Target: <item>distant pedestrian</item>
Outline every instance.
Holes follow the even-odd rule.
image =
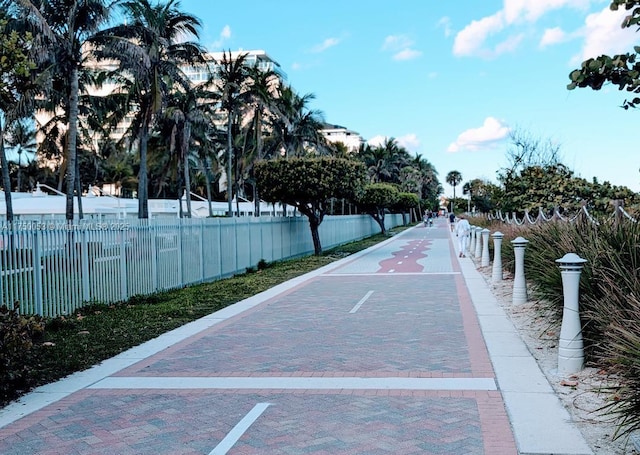
[[[459,246],[459,257],[464,258],[467,250],[469,237],[470,233],[471,227],[467,219],[461,214],[457,223],[455,232],[458,238]]]
[[[451,232],[455,231],[454,230],[455,219],[455,215],[452,211],[452,213],[450,213],[449,217]]]

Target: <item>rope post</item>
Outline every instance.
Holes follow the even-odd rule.
[[[489,245],[489,238],[490,230],[485,228],[481,231],[483,247],[482,248],[481,262],[481,266],[484,267],[488,266],[490,262]]]
[[[561,270],[564,303],[558,355],[558,373],[563,374],[572,374],[582,370],[584,363],[584,355],[581,323],[579,313],[579,284],[582,268],[587,261],[574,253],[568,253],[562,258],[556,260]]]
[[[480,237],[482,229],[481,227],[476,227],[474,231],[476,239],[476,243],[475,247],[474,256],[476,258],[480,258],[482,250],[481,249],[482,245]]]
[[[614,210],[614,224],[616,228],[619,226],[622,220],[623,216],[621,208],[623,207],[623,201],[621,200],[613,200]]]
[[[476,239],[475,238],[475,232],[476,226],[472,225],[470,231],[469,245],[468,246],[469,254],[472,255],[475,250]]]
[[[515,259],[515,272],[512,297],[512,304],[522,304],[527,302],[527,292],[525,275],[524,270],[524,259],[525,249],[529,241],[521,237],[518,237],[510,242],[513,244]]]
[[[501,247],[504,235],[504,234],[498,231],[492,234],[494,242],[494,256],[492,272],[492,281],[495,282],[502,281],[503,277],[502,263],[501,258]]]

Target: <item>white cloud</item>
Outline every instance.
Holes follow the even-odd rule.
[[[454,143],[450,144],[447,151],[450,152],[457,152],[461,150],[477,151],[490,148],[508,136],[510,130],[508,126],[497,119],[493,117],[487,117],[481,127],[469,129],[460,134]]]
[[[493,52],[493,56],[501,55],[502,54],[515,51],[524,38],[524,34],[514,35],[509,37],[505,40],[498,44],[496,46]]]
[[[466,56],[483,53],[487,51],[480,51],[486,39],[491,35],[501,31],[504,27],[503,14],[500,12],[497,14],[473,21],[466,27],[456,35],[454,42],[453,53],[457,56]]]
[[[336,38],[326,38],[322,43],[315,46],[311,49],[311,52],[315,53],[319,53],[324,51],[340,43],[340,39]]]
[[[539,48],[544,48],[548,46],[560,43],[565,41],[569,38],[567,34],[559,27],[553,27],[555,28],[546,29],[539,43]]]
[[[421,56],[423,52],[413,49],[412,47],[414,43],[412,39],[405,35],[388,35],[385,39],[381,49],[384,51],[393,53],[392,59],[398,61],[412,60]]]
[[[211,44],[210,48],[213,49],[219,49],[223,48],[225,42],[229,40],[231,38],[232,34],[231,29],[229,25],[225,25],[221,31],[219,35],[219,38]]]
[[[400,146],[405,148],[409,151],[414,152],[418,151],[421,144],[416,134],[415,133],[411,133],[404,136],[397,138],[397,142]]]
[[[382,46],[382,51],[390,51],[395,52],[412,46],[415,43],[408,36],[404,35],[390,35],[386,37]]]
[[[566,8],[587,10],[593,0],[504,0],[503,8],[495,13],[478,20],[474,20],[456,35],[453,50],[455,56],[477,56],[485,58],[491,58],[506,52],[511,52],[515,50],[524,38],[523,34],[513,35],[493,48],[487,47],[486,42],[490,36],[497,34],[510,27],[523,23],[534,23],[549,11]],[[545,32],[544,45],[552,44],[552,39],[559,37],[555,35],[548,35]]]
[[[635,33],[635,27],[622,29],[621,24],[628,12],[622,8],[617,11],[612,11],[607,7],[598,13],[591,14],[585,19],[584,35],[585,39],[579,60],[582,61],[590,58],[594,58],[604,54],[609,54],[623,53],[629,51],[631,47],[637,43],[637,36]]]
[[[408,48],[394,54],[393,59],[398,61],[411,60],[419,57],[423,54],[421,53],[423,52]]]
[[[504,0],[504,8],[505,20],[509,24],[523,20],[529,22],[535,22],[542,16],[549,11],[556,9],[566,8],[585,9],[590,6],[590,0]]]
[[[368,144],[373,147],[380,146],[384,144],[384,143],[387,139],[387,137],[382,135],[376,135],[367,141]]]
[[[451,21],[449,17],[444,17],[439,20],[437,24],[437,28],[443,28],[445,37],[450,37],[453,33],[452,27],[451,25]]]

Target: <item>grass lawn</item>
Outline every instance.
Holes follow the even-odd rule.
[[[133,297],[128,301],[113,305],[95,305],[84,307],[70,315],[53,319],[47,321],[43,339],[36,344],[28,358],[29,378],[24,390],[16,390],[12,399],[25,393],[27,389],[55,381],[72,373],[86,369],[102,361],[187,323],[266,290],[274,286],[376,244],[388,238],[380,234],[328,250],[320,256],[310,256],[268,264],[263,268],[230,278],[148,296]],[[395,234],[405,228],[401,227],[390,231]]]

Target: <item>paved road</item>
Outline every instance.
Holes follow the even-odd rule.
[[[418,226],[380,245],[282,285],[173,332],[64,381],[43,388],[0,412],[0,454],[239,454],[472,454],[505,455],[533,452],[526,436],[518,440],[518,423],[510,422],[504,392],[499,385],[461,266],[469,267],[470,259],[458,260],[446,221],[441,220],[433,227]],[[544,453],[589,453],[581,446],[580,450]]]

